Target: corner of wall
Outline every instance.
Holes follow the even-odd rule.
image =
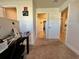
[[[79,50],[76,49],[71,45],[67,43],[65,43],[66,46],[78,55],[79,55]]]
[[[68,0],[62,5],[61,5],[59,9],[61,9],[58,11],[62,12],[61,11],[68,7],[69,3],[69,0]]]

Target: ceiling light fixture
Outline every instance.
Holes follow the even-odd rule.
[[[50,0],[54,2],[58,2],[58,0]]]

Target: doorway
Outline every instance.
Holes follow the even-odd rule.
[[[37,38],[41,39],[45,39],[46,37],[46,23],[48,16],[48,14],[46,13],[37,13]]]
[[[61,21],[60,34],[60,41],[63,43],[65,43],[66,38],[65,40],[66,36],[67,23],[68,13],[68,7],[62,11],[61,14]]]
[[[16,7],[4,7],[4,15],[5,17],[10,19],[17,20],[17,12]]]

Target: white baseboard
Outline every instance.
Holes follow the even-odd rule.
[[[78,55],[79,55],[79,50],[75,49],[74,47],[67,43],[66,46],[69,48]]]
[[[60,38],[45,38],[47,39],[58,40]]]

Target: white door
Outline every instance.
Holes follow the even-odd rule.
[[[57,19],[53,20],[48,20],[46,24],[46,38],[49,39],[58,39],[59,37],[60,28],[59,24],[59,20],[55,20]]]

